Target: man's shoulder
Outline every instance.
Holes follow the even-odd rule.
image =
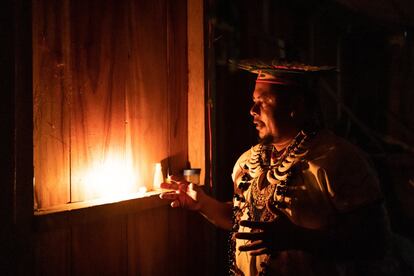
[[[374,202],[382,197],[376,172],[367,154],[358,147],[344,139],[328,131],[324,131],[317,134],[310,149],[309,154],[306,158],[308,162],[309,170],[321,184],[328,193],[335,207],[340,211],[349,211]]]
[[[346,156],[351,156],[360,158],[365,159],[366,155],[361,149],[347,140],[335,134],[331,131],[327,130],[320,130],[314,138],[310,150],[310,156],[314,159],[318,159],[322,157],[330,159],[331,158],[340,158]]]

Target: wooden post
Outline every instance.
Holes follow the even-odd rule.
[[[188,0],[187,7],[187,13],[188,17],[187,24],[188,46],[188,149],[189,161],[191,166],[195,168],[201,168],[201,173],[200,180],[205,184],[205,174],[206,170],[205,163],[205,102],[204,79],[204,34],[203,23],[204,19],[203,12],[203,0]]]

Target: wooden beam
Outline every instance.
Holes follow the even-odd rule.
[[[204,78],[204,32],[203,23],[204,19],[203,10],[203,0],[188,0],[187,5],[187,14],[188,18],[187,23],[188,47],[188,136],[189,160],[191,167],[197,167],[202,169],[200,179],[204,183],[206,170],[205,161],[205,101]]]
[[[31,1],[18,0],[20,1],[14,1],[14,58],[15,56],[14,65],[14,131],[13,136],[14,140],[13,151],[14,149],[13,188],[13,218],[15,241],[16,275],[27,275],[31,273],[33,266],[33,252],[31,232],[33,213],[33,121],[32,111],[33,109],[32,94],[32,53],[31,40],[32,36],[31,25]]]

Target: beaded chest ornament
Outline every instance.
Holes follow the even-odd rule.
[[[294,170],[295,165],[301,162],[308,152],[309,142],[316,133],[306,133],[302,130],[296,136],[285,150],[280,152],[276,151],[273,145],[262,145],[252,148],[252,153],[250,159],[242,166],[243,174],[237,188],[242,192],[234,194],[233,221],[232,233],[230,237],[229,261],[230,275],[242,275],[241,271],[237,268],[235,260],[236,239],[232,235],[239,230],[239,223],[243,214],[247,208],[248,219],[252,221],[268,222],[273,220],[277,217],[275,209],[284,209],[288,208],[291,202],[289,195],[289,186]],[[259,275],[266,275],[266,272],[270,255],[268,255],[265,262],[261,264],[262,270]]]

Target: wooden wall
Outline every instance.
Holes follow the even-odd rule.
[[[157,196],[127,201],[120,203],[97,206],[87,209],[81,209],[37,217],[35,224],[35,275],[178,275],[214,275],[214,267],[212,255],[214,240],[213,226],[208,224],[199,214],[193,213],[180,209],[173,209]]]
[[[91,199],[99,195],[85,188],[85,171],[93,164],[101,164],[110,158],[126,160],[125,166],[135,173],[139,181],[138,185],[151,187],[154,164],[166,159],[171,172],[177,173],[186,165],[188,144],[187,131],[187,98],[186,1],[156,0],[152,1],[140,0],[105,1],[91,0],[40,0],[33,2],[33,55],[34,149],[35,187],[36,203],[38,208],[46,208],[57,205]]]
[[[81,0],[33,0],[33,79],[35,192],[37,207],[43,209],[71,202],[86,200],[91,196],[81,190],[81,170],[96,159],[102,160],[114,153],[131,154],[134,168],[139,172],[143,185],[151,185],[154,163],[166,160],[172,173],[178,173],[186,165],[188,148],[187,123],[187,1],[183,0]],[[213,252],[215,248],[214,227],[206,222],[199,214],[180,209],[173,209],[156,195],[137,199],[73,210],[67,206],[65,211],[34,216],[32,233],[34,253],[34,275],[216,275]]]

